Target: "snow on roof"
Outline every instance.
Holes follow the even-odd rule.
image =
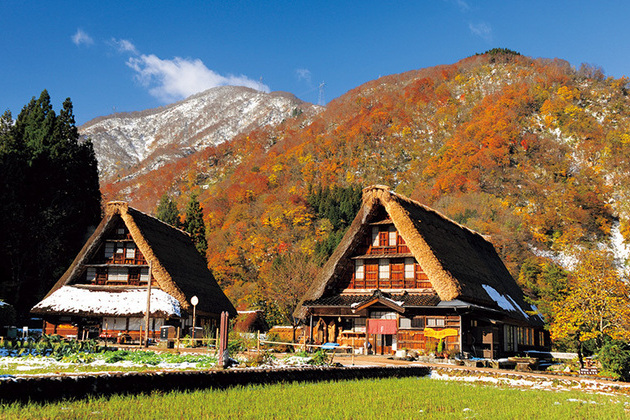
[[[498,306],[507,311],[519,312],[527,319],[529,319],[529,315],[509,296],[505,296],[501,294],[495,289],[488,285],[481,285],[488,294],[492,300],[496,302]]]
[[[114,290],[97,290],[83,287],[63,286],[34,307],[32,312],[47,312],[82,315],[105,316],[126,316],[141,315],[145,313],[147,304],[147,288],[138,288]],[[150,311],[152,315],[175,316],[181,316],[180,304],[174,297],[159,289],[151,289]]]
[[[7,305],[7,303],[0,300],[0,306]]]

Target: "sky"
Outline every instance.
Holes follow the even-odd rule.
[[[112,1],[0,0],[0,113],[9,109],[15,118],[24,105],[47,88],[56,111],[66,97],[72,98],[77,125],[114,112],[138,111],[168,104],[213,87],[225,85],[242,85],[265,91],[287,91],[305,101],[323,104],[366,82],[382,76],[444,64],[452,64],[463,58],[495,48],[509,48],[529,57],[562,58],[578,68],[582,62],[601,67],[608,77],[630,76],[630,1],[479,0],[319,1],[158,1]]]

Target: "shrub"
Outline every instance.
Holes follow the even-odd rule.
[[[600,351],[598,357],[604,369],[612,373],[620,379],[624,381],[630,380],[630,343],[620,340],[611,340],[604,345]]]

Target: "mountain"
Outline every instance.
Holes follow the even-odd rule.
[[[549,267],[571,268],[572,254],[576,249],[609,249],[620,267],[627,266],[629,253],[626,244],[630,237],[630,104],[628,79],[606,77],[600,69],[584,65],[577,70],[562,59],[535,59],[504,50],[495,50],[454,63],[382,77],[364,84],[334,100],[315,116],[290,118],[277,125],[257,128],[216,146],[192,154],[133,179],[103,185],[104,198],[128,199],[141,210],[152,211],[162,193],[169,192],[183,209],[190,193],[198,193],[208,227],[208,263],[234,303],[265,302],[265,291],[259,288],[260,279],[272,281],[273,263],[285,250],[312,255],[335,231],[335,225],[308,201],[316,187],[343,187],[382,184],[438,210],[450,218],[489,237],[513,275],[525,286],[534,289]]]
[[[98,159],[101,181],[107,183],[124,177],[133,178],[139,174],[152,171],[167,163],[203,149],[229,140],[238,134],[266,125],[275,125],[297,113],[315,114],[318,107],[302,101],[290,94],[282,92],[265,93],[244,87],[224,86],[208,90],[171,105],[139,112],[119,113],[91,120],[79,128],[82,138],[91,138]]]

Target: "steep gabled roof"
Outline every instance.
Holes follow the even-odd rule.
[[[124,202],[109,202],[106,207],[104,218],[79,253],[69,268],[46,296],[47,297],[62,287],[76,283],[85,270],[85,265],[97,251],[107,235],[119,220],[123,221],[136,245],[150,265],[154,277],[161,289],[177,299],[183,310],[192,311],[191,298],[196,295],[199,300],[197,310],[199,314],[219,314],[223,311],[228,311],[231,317],[236,316],[236,310],[217,283],[207,266],[206,262],[196,249],[190,235],[155,218],[130,207]]]
[[[335,281],[353,268],[351,257],[370,228],[369,223],[380,209],[384,209],[431,282],[441,301],[459,300],[502,310],[513,318],[540,324],[540,318],[528,316],[525,312],[533,310],[525,301],[522,291],[510,274],[493,247],[483,236],[451,220],[430,208],[398,194],[383,186],[372,186],[363,189],[363,203],[354,221],[306,294],[302,302],[316,300],[339,292],[335,288]],[[303,319],[307,310],[301,304],[294,314]]]

